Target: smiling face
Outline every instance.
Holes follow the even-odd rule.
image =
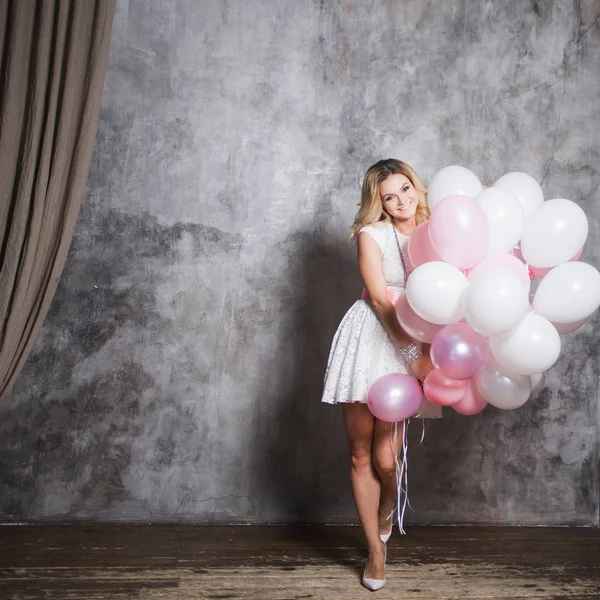
[[[404,175],[400,174],[392,174],[379,184],[379,191],[384,209],[396,221],[405,222],[415,218],[415,213],[418,203],[418,194],[410,179]]]
[[[410,165],[394,158],[387,158],[379,161],[368,168],[362,181],[360,207],[352,227],[352,237],[357,237],[362,227],[379,223],[389,223],[393,218],[396,230],[405,235],[410,235],[415,228],[429,218],[430,212],[427,203],[427,188]]]

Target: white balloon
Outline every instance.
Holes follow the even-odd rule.
[[[470,282],[464,294],[464,311],[467,322],[474,330],[483,335],[491,337],[502,335],[513,329],[521,320],[529,309],[528,293],[518,276],[506,269],[494,269],[483,273]]]
[[[500,188],[490,187],[479,193],[475,199],[484,211],[490,226],[490,236],[488,253],[507,253],[512,251],[514,246],[518,243],[521,237],[524,224],[525,216],[523,208],[517,197],[510,191]]]
[[[567,262],[552,269],[539,283],[533,302],[533,307],[536,312],[554,323],[572,323],[586,319],[600,306],[600,272],[591,265],[581,262]]]
[[[421,264],[412,272],[407,281],[406,290],[406,297],[412,309],[423,319],[435,324],[446,324],[460,320],[463,316],[462,299],[463,293],[468,284],[467,277],[456,267],[447,263],[436,261]]]
[[[518,408],[523,405],[529,399],[532,389],[532,382],[529,376],[513,372],[502,365],[491,356],[487,364],[481,372],[475,376],[475,384],[488,403],[498,408],[506,410]]]
[[[528,174],[520,172],[511,172],[502,176],[494,183],[493,187],[500,188],[511,192],[517,197],[523,208],[525,216],[530,214],[543,204],[544,200],[543,192],[538,182]]]
[[[559,357],[561,346],[560,336],[554,326],[545,318],[533,312],[528,312],[515,328],[506,334],[490,339],[490,349],[495,358],[506,368],[519,373],[530,375],[544,371],[552,367]]]
[[[526,218],[521,241],[521,252],[526,262],[534,267],[543,268],[554,267],[572,259],[584,245],[588,234],[588,220],[583,210],[575,203],[569,200],[560,198],[546,201],[542,206]]]
[[[473,281],[482,274],[491,270],[495,270],[499,269],[508,270],[517,276],[521,282],[528,295],[531,288],[531,279],[528,267],[518,258],[513,254],[496,253],[488,255],[472,268],[468,276],[469,281]]]
[[[428,201],[430,210],[433,210],[436,205],[442,200],[447,197],[455,195],[462,195],[474,198],[483,188],[479,179],[473,172],[466,168],[461,166],[453,165],[444,168],[437,172],[432,179],[428,188]]]

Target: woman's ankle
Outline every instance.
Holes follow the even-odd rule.
[[[395,503],[395,499],[391,499],[393,500],[384,502],[379,505],[378,513],[380,519],[388,519],[392,516],[394,509]]]
[[[385,553],[385,543],[381,541],[381,540],[378,536],[377,540],[374,540],[372,544],[368,544],[368,549],[369,553],[374,555],[383,554]]]

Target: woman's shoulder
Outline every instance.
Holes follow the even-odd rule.
[[[374,239],[380,247],[383,252],[387,244],[387,240],[388,234],[391,229],[391,223],[383,222],[379,222],[364,226],[359,230],[359,234],[364,232]]]
[[[391,229],[391,222],[381,221],[383,222],[378,222],[371,224],[363,226],[359,231],[359,233],[363,232],[379,234],[383,233],[387,233],[388,230]]]

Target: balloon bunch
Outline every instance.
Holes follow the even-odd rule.
[[[526,402],[545,371],[553,366],[561,352],[561,335],[576,330],[600,305],[600,272],[590,265],[578,261],[588,234],[588,222],[583,210],[572,201],[560,198],[545,201],[541,187],[533,177],[521,172],[507,173],[486,189],[474,173],[462,166],[449,166],[437,172],[430,185],[428,195],[431,218],[416,228],[410,239],[408,250],[414,269],[407,281],[406,292],[396,304],[397,317],[404,330],[413,338],[431,344],[431,358],[435,368],[425,377],[423,393],[431,401],[469,415],[479,413],[488,403],[502,409],[516,409]],[[540,280],[530,303],[531,283],[535,277]]]

